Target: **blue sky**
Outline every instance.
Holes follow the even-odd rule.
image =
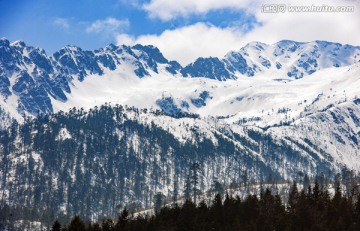
[[[7,1],[0,1],[0,8],[2,13],[0,16],[0,34],[10,40],[23,40],[30,44],[42,47],[50,53],[68,44],[77,45],[89,49],[101,47],[114,41],[114,38],[106,34],[102,35],[86,32],[86,28],[97,20],[103,20],[107,18],[114,18],[119,20],[123,20],[127,19],[131,22],[131,26],[117,29],[122,32],[127,32],[136,35],[143,33],[158,33],[165,28],[169,26],[169,22],[164,23],[159,20],[149,20],[146,14],[141,10],[131,5],[114,0],[62,0],[58,1],[50,0],[34,0],[30,1],[26,0],[11,0]]]
[[[12,41],[18,40],[22,40],[34,46],[38,46],[43,48],[50,53],[68,44],[80,46],[86,49],[92,49],[102,47],[110,43],[116,42],[111,32],[93,33],[86,30],[90,25],[98,20],[104,20],[111,18],[121,21],[126,19],[130,25],[121,25],[116,30],[120,33],[126,33],[136,36],[144,34],[159,34],[167,29],[173,29],[199,22],[206,22],[219,27],[226,27],[232,24],[234,21],[243,20],[244,16],[241,12],[228,10],[226,9],[214,12],[210,12],[200,16],[183,18],[176,18],[164,21],[158,18],[150,18],[147,12],[136,4],[130,1],[108,0],[63,0],[59,1],[49,0],[34,0],[30,1],[26,0],[11,0],[7,1],[0,1],[0,8],[2,13],[0,16],[0,34]],[[250,16],[249,21],[255,21]]]
[[[230,50],[235,50],[253,40],[269,43],[273,43],[283,39],[291,39],[300,41],[325,40],[360,45],[359,39],[360,35],[359,12],[338,14],[333,13],[321,14],[267,14],[261,13],[261,7],[264,3],[260,1],[240,0],[99,0],[7,0],[0,0],[0,37],[6,37],[12,42],[18,40],[24,40],[28,45],[44,48],[49,55],[67,44],[80,46],[84,49],[94,49],[106,46],[110,43],[119,44],[133,44],[137,43],[152,44],[158,46],[168,58],[178,60],[183,64],[189,63],[199,56],[221,56]],[[345,2],[337,0],[318,0],[324,1],[328,4],[339,4]],[[313,4],[308,0],[302,0],[300,4]]]

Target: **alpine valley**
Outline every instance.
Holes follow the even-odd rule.
[[[271,45],[258,42],[253,42],[238,50],[229,52],[222,58],[200,58],[185,67],[174,61],[168,61],[156,47],[139,45],[131,46],[110,46],[89,52],[75,46],[67,46],[48,57],[44,50],[28,46],[22,41],[11,43],[4,38],[0,40],[0,154],[0,194],[2,206],[41,218],[43,223],[52,223],[55,217],[78,214],[86,218],[97,219],[101,216],[115,216],[117,209],[125,207],[152,208],[154,195],[161,193],[168,198],[182,198],[192,163],[199,163],[199,190],[204,193],[212,188],[214,181],[218,181],[225,187],[260,181],[270,176],[278,180],[293,180],[304,175],[313,178],[322,174],[332,179],[336,173],[360,169],[360,47],[323,41],[308,42],[280,41]],[[20,215],[11,219],[22,220]]]

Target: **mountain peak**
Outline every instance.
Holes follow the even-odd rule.
[[[141,44],[137,44],[132,47],[135,49],[142,49],[155,50],[159,50],[158,48],[152,45],[145,45]]]
[[[156,62],[163,63],[167,63],[168,61],[163,55],[158,48],[152,45],[146,45],[136,44],[136,45],[132,47],[132,48],[136,50],[140,50],[145,52],[153,58]]]
[[[27,47],[26,46],[25,42],[21,41],[22,40],[18,40],[16,41],[12,43],[11,42],[11,46],[23,47]]]
[[[3,36],[0,40],[0,46],[9,46],[10,44],[10,43],[8,39],[4,37]]]
[[[297,45],[305,44],[305,42],[300,42],[292,40],[281,40],[277,42],[274,44],[288,45],[298,44]]]
[[[112,43],[110,43],[110,44],[106,46],[104,50],[113,51],[117,49],[119,47],[117,46]]]
[[[324,47],[326,47],[330,45],[334,45],[338,47],[342,46],[342,44],[334,42],[332,42],[321,40],[316,40],[312,42],[310,42]]]
[[[258,50],[264,51],[263,50],[270,45],[268,45],[268,44],[260,42],[254,41],[252,42],[251,42],[246,45],[244,45],[246,46],[242,48],[245,49],[246,49],[254,47]]]
[[[83,50],[79,47],[74,45],[65,45],[63,49],[64,49],[72,51],[81,51]]]

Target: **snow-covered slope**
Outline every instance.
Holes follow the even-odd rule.
[[[71,89],[71,93],[65,95],[69,99],[65,102],[52,100],[55,112],[61,110],[65,111],[73,107],[83,107],[87,109],[109,102],[116,104],[134,106],[140,108],[158,108],[164,110],[180,111],[198,114],[203,117],[209,116],[226,117],[226,121],[233,123],[237,122],[242,124],[259,126],[263,127],[291,121],[323,109],[331,104],[335,105],[357,97],[358,91],[357,87],[360,83],[360,63],[340,68],[328,68],[298,80],[292,79],[288,77],[282,78],[278,76],[266,75],[260,75],[255,78],[242,77],[236,80],[220,81],[202,78],[191,78],[171,77],[162,74],[140,79],[114,72],[106,73],[102,76],[90,76],[82,81],[74,80]]]
[[[308,122],[319,123],[316,115],[333,110],[332,117],[358,118],[359,115],[355,109],[351,112],[343,109],[334,109],[359,98],[358,88],[360,84],[360,47],[317,41],[306,43],[283,41],[271,45],[255,42],[249,44],[237,51],[229,52],[223,59],[213,58],[201,58],[184,68],[174,61],[168,61],[156,47],[136,45],[132,47],[111,45],[95,51],[86,51],[74,46],[67,46],[50,56],[45,55],[44,50],[27,46],[21,41],[11,43],[5,39],[0,40],[0,69],[1,85],[0,106],[9,114],[21,120],[21,115],[34,115],[68,110],[73,107],[89,109],[107,103],[134,106],[138,108],[149,108],[158,109],[174,117],[182,117],[193,114],[199,115],[203,118],[216,117],[223,123],[233,127],[253,126],[265,129],[283,125],[305,126]],[[359,147],[356,140],[360,139],[357,122],[351,123],[342,120],[338,124],[347,124],[351,129],[342,129],[337,133],[329,132],[325,135],[328,142],[332,142],[330,137],[337,137],[337,145],[327,152],[336,157],[341,150],[357,155]],[[355,142],[351,146],[346,142],[347,138]],[[331,124],[330,129],[335,131],[337,124]],[[269,129],[283,133],[286,129]],[[317,144],[323,146],[325,142]]]
[[[359,151],[359,125],[356,119],[360,117],[354,102],[360,97],[358,91],[360,84],[360,47],[320,41],[305,43],[290,41],[281,41],[271,45],[255,42],[249,44],[237,51],[229,52],[223,59],[213,58],[200,58],[186,67],[182,67],[175,61],[168,61],[156,47],[137,45],[132,47],[111,45],[95,51],[86,51],[74,46],[67,46],[50,56],[41,49],[30,47],[19,41],[12,43],[5,39],[0,39],[0,91],[0,105],[5,112],[21,120],[23,115],[34,115],[68,110],[74,107],[88,109],[107,103],[132,106],[139,108],[158,109],[173,117],[193,117],[198,114],[203,121],[215,118],[235,131],[250,126],[257,127],[283,139],[290,133],[295,140],[301,137],[311,140],[341,163],[353,166],[353,161],[339,156],[344,152],[355,157]],[[309,135],[306,129],[315,129],[324,126],[330,130],[320,135],[316,132]],[[180,126],[172,131],[180,140],[187,135],[177,136]],[[166,128],[172,126],[170,122],[163,122],[158,125]],[[339,122],[332,122],[338,117],[347,117]],[[325,117],[333,123],[321,124]],[[203,131],[210,130],[204,126]]]
[[[241,133],[244,128],[257,128],[279,140],[289,140],[295,145],[294,141],[302,143],[308,147],[315,146],[319,149],[314,151],[321,159],[331,155],[332,161],[340,166],[344,164],[350,168],[360,168],[359,149],[360,134],[359,121],[360,115],[359,106],[360,64],[338,68],[334,67],[322,70],[297,80],[288,77],[282,78],[264,74],[255,78],[241,77],[236,80],[220,81],[202,78],[194,78],[170,77],[164,74],[160,74],[140,79],[112,72],[106,73],[102,76],[90,76],[81,82],[75,79],[71,88],[71,94],[67,94],[68,102],[53,101],[55,111],[66,111],[72,107],[88,109],[107,103],[134,106],[138,108],[149,108],[158,109],[173,117],[183,117],[187,115],[199,115],[201,119],[195,123],[189,118],[162,120],[155,118],[144,118],[140,121],[154,122],[159,126],[170,131],[180,140],[186,141],[193,134],[185,131],[192,127],[197,126],[210,139],[216,123],[229,127],[230,130]]]
[[[74,104],[79,100],[79,106],[89,106],[94,100],[99,101],[123,102],[127,101],[126,97],[116,98],[118,91],[127,91],[134,101],[149,106],[148,101],[142,99],[155,98],[150,89],[155,90],[155,96],[158,97],[158,91],[164,92],[164,99],[168,98],[166,92],[172,93],[173,89],[186,91],[184,96],[191,100],[192,104],[183,103],[182,108],[192,111],[212,111],[211,107],[205,106],[205,102],[213,96],[199,91],[210,91],[214,86],[219,88],[236,85],[257,87],[258,82],[278,80],[279,84],[268,84],[269,87],[281,87],[282,79],[294,80],[333,67],[337,68],[359,63],[360,59],[360,47],[320,41],[305,43],[290,41],[281,41],[275,44],[269,45],[257,42],[250,43],[238,51],[229,52],[223,59],[213,58],[200,58],[190,65],[183,67],[175,61],[168,61],[156,47],[137,45],[131,47],[110,45],[104,48],[92,51],[85,51],[75,46],[67,46],[48,57],[44,50],[28,46],[23,42],[19,41],[12,43],[3,38],[0,42],[0,105],[7,109],[9,113],[19,118],[24,115],[37,115],[41,113],[50,113]],[[157,103],[152,102],[151,106],[158,107],[164,105],[161,98]],[[90,95],[92,99],[82,101],[74,98],[84,98]],[[230,80],[223,85],[216,80]],[[218,93],[228,98],[229,94],[223,94],[220,89]],[[93,94],[93,88],[97,91],[105,94]],[[239,112],[234,105],[233,113]],[[158,78],[158,82],[147,79]],[[246,79],[253,76],[257,77],[252,80]],[[115,94],[110,100],[108,94]],[[182,98],[174,100],[181,103]],[[191,79],[196,77],[204,77],[200,79]],[[234,90],[244,90],[240,87]]]

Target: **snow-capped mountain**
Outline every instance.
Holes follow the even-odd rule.
[[[111,45],[95,51],[86,51],[74,46],[67,46],[48,57],[42,49],[30,47],[19,41],[10,44],[8,40],[2,38],[0,49],[1,103],[3,118],[13,116],[21,120],[21,115],[34,115],[68,110],[75,107],[87,110],[108,103],[132,106],[139,108],[159,109],[169,116],[178,118],[185,117],[215,118],[235,131],[239,131],[248,126],[257,127],[284,139],[292,134],[292,140],[307,139],[331,156],[339,163],[351,167],[360,167],[356,162],[347,159],[356,158],[359,151],[360,130],[357,120],[360,116],[357,112],[358,86],[360,86],[360,47],[320,41],[305,43],[290,41],[281,41],[272,45],[255,42],[249,44],[237,51],[229,52],[223,59],[213,58],[201,58],[183,68],[177,61],[168,61],[156,47],[137,45],[132,47]],[[317,132],[309,134],[305,129],[315,129],[319,126],[324,126],[321,134]],[[172,133],[179,138],[187,135],[177,135],[179,129],[174,128]],[[158,125],[167,128],[172,125],[164,123]],[[349,109],[343,108],[345,104],[350,104]],[[321,125],[321,121],[328,121],[325,125]],[[344,151],[350,157],[344,157]]]
[[[162,55],[157,48],[149,46],[146,47],[139,45],[132,47],[122,46],[118,47],[111,45],[103,49],[92,51],[86,51],[74,46],[67,46],[48,57],[42,49],[26,46],[24,42],[17,41],[11,44],[5,39],[1,39],[0,44],[0,63],[1,89],[2,101],[6,101],[6,108],[22,114],[27,113],[34,115],[41,113],[46,113],[53,112],[53,107],[51,100],[62,102],[67,102],[67,94],[71,93],[71,87],[73,79],[81,80],[90,75],[103,75],[104,70],[113,70],[120,68],[125,72],[131,71],[135,75],[140,78],[149,75],[150,70],[156,74],[158,71],[158,65],[162,65],[165,70],[171,73],[176,73],[180,66],[177,62],[168,62]]]
[[[205,77],[218,80],[235,79],[242,75],[249,76],[253,76],[266,73],[292,77],[297,79],[313,73],[324,68],[345,66],[360,62],[360,47],[356,47],[348,45],[344,45],[322,41],[316,41],[307,43],[303,43],[291,41],[281,41],[272,45],[256,42],[250,43],[238,51],[229,52],[223,59],[213,58],[199,58],[193,63],[184,68],[181,72],[184,76],[201,77]]]
[[[81,214],[87,217],[96,217],[99,213],[113,215],[116,205],[136,203],[143,207],[150,207],[152,197],[157,191],[171,197],[177,187],[180,191],[184,187],[191,163],[201,162],[201,191],[209,190],[214,179],[221,179],[224,185],[244,182],[244,173],[248,180],[258,181],[270,175],[279,179],[296,179],[300,173],[313,177],[326,173],[329,178],[343,169],[360,169],[360,47],[320,41],[305,43],[284,40],[271,45],[255,42],[249,44],[237,51],[230,52],[223,58],[200,58],[185,68],[175,61],[168,61],[156,47],[137,45],[132,47],[111,45],[95,51],[86,51],[74,46],[67,46],[50,56],[40,49],[27,46],[22,42],[11,43],[3,38],[0,43],[0,128],[1,147],[0,174],[2,181],[0,190],[3,200],[12,205],[39,205],[43,209],[49,209],[58,213]],[[20,123],[9,121],[14,116]],[[33,119],[21,117],[29,114]]]
[[[193,63],[183,67],[175,61],[168,61],[156,47],[138,45],[130,47],[110,45],[104,48],[92,51],[85,51],[75,46],[67,46],[48,57],[43,49],[26,46],[24,42],[19,41],[12,43],[3,38],[0,42],[0,79],[1,105],[14,115],[22,115],[26,114],[35,115],[39,113],[50,113],[58,110],[54,104],[67,104],[77,90],[90,93],[91,89],[87,89],[86,84],[80,84],[88,78],[95,78],[106,77],[110,75],[115,76],[112,81],[121,78],[127,78],[137,82],[137,78],[152,77],[167,77],[171,79],[178,77],[202,77],[218,80],[240,80],[245,77],[258,76],[270,76],[280,78],[298,79],[324,69],[332,67],[341,67],[360,62],[360,47],[320,41],[305,43],[290,41],[281,41],[272,45],[255,42],[249,44],[237,51],[229,52],[223,59],[213,58],[199,58]],[[125,80],[116,82],[117,86],[110,83],[106,88],[113,89],[123,86]],[[204,99],[198,97],[194,102],[199,102]],[[169,89],[160,89],[165,92]],[[157,105],[155,100],[152,105]],[[187,104],[184,102],[185,109]]]

